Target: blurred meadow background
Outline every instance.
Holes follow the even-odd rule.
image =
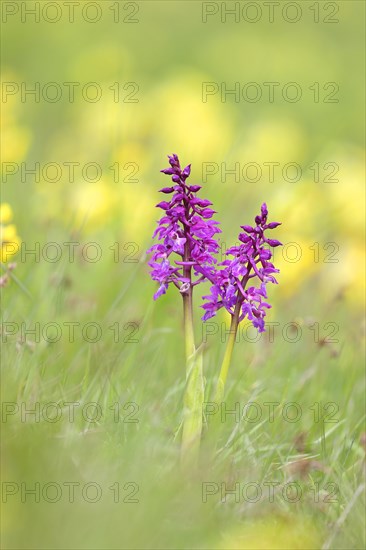
[[[271,24],[265,2],[252,3],[261,8],[262,18],[250,24],[254,11],[240,12],[239,22],[221,13],[221,3],[188,1],[80,2],[71,23],[64,2],[39,2],[59,5],[61,18],[53,5],[40,12],[39,23],[22,8],[34,9],[34,2],[3,2],[1,219],[3,284],[2,293],[2,548],[170,548],[273,549],[364,548],[364,454],[365,450],[364,351],[364,29],[365,3],[349,0],[336,2],[300,2],[300,21],[291,24],[281,2]],[[204,437],[200,467],[189,476],[179,470],[179,444],[185,371],[181,299],[172,289],[154,304],[155,284],[149,279],[146,252],[160,212],[154,208],[167,177],[160,173],[170,153],[177,153],[184,164],[192,163],[191,183],[204,183],[200,194],[213,202],[222,227],[222,250],[236,241],[240,224],[250,224],[266,200],[270,219],[283,222],[275,234],[286,246],[274,255],[280,284],[270,290],[272,333],[268,331],[257,341],[253,330],[239,335],[227,389],[226,410],[240,407],[240,416],[223,414],[215,427],[218,444],[214,453]],[[207,402],[223,355],[229,318],[223,311],[206,326],[201,325],[201,286],[195,297],[196,336],[205,340],[204,368]],[[220,91],[256,82],[264,94],[256,103]],[[281,91],[291,81],[303,92],[298,102],[285,101]],[[287,483],[301,487],[301,498],[287,496]],[[290,170],[282,171],[289,162],[301,166],[300,179]],[[272,103],[265,82],[278,82]],[[203,96],[204,83],[214,83],[215,94]],[[263,171],[258,179],[249,165],[256,162]],[[39,97],[21,92],[39,85]],[[14,243],[15,255],[6,254],[6,243]],[[244,406],[253,401],[261,412],[249,411]],[[72,102],[66,83],[76,83]],[[239,164],[240,176],[224,173]],[[267,163],[278,163],[271,179]],[[102,90],[99,100],[90,102],[95,90]],[[276,484],[273,499],[268,497],[269,485]],[[222,494],[239,486],[241,494]],[[259,499],[248,489],[261,487]],[[268,403],[273,403],[274,417],[268,415]]]

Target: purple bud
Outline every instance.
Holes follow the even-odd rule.
[[[186,166],[183,171],[182,174],[184,178],[185,179],[189,177],[191,170],[191,166],[190,164]]]
[[[211,217],[212,215],[216,213],[215,211],[209,208],[206,208],[201,211],[201,216],[206,219]]]
[[[171,175],[175,173],[174,169],[172,168],[166,168],[168,169],[163,169],[159,171],[163,173],[165,174],[170,175]]]
[[[194,198],[191,200],[191,204],[199,206],[204,208],[205,207],[212,205],[212,202],[206,199]]]
[[[159,203],[155,206],[161,208],[164,210],[168,210],[170,207],[170,203],[165,201],[163,201]]]
[[[170,163],[172,167],[180,167],[178,156],[175,154],[174,154],[171,156],[168,155],[169,163]]]
[[[251,239],[248,235],[244,233],[240,233],[238,238],[241,242],[246,243],[249,241],[251,241]]]
[[[192,185],[190,186],[189,187],[189,191],[192,192],[196,192],[200,190],[201,188],[201,186],[197,185]]]
[[[247,233],[251,233],[255,232],[255,230],[252,226],[246,225],[242,226],[239,226],[246,231]]]
[[[267,217],[268,215],[268,211],[266,203],[263,203],[261,207],[261,212],[263,217]]]
[[[261,249],[259,253],[261,260],[269,260],[271,258],[272,254],[270,250],[266,249]]]
[[[265,228],[272,229],[276,228],[277,227],[282,224],[279,222],[271,222],[265,226]]]
[[[180,176],[175,174],[172,177],[172,181],[176,183],[179,183],[181,180]]]
[[[266,241],[269,245],[273,247],[282,246],[282,243],[279,241],[275,239],[266,239]]]
[[[161,189],[158,191],[166,194],[172,193],[174,191],[174,187],[166,187]]]

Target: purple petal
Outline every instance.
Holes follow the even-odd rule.
[[[264,227],[266,228],[273,229],[279,226],[279,225],[283,225],[279,222],[271,222]]]
[[[159,203],[155,206],[161,208],[164,210],[168,210],[170,207],[171,206],[169,202],[163,201]]]
[[[263,203],[261,207],[261,211],[262,217],[267,217],[268,215],[268,211],[266,203]]]
[[[185,179],[189,177],[191,170],[191,166],[190,164],[186,166],[183,171],[182,174]]]
[[[269,245],[273,247],[282,246],[282,243],[279,241],[275,239],[266,239],[266,241]]]
[[[254,227],[247,225],[243,225],[245,226],[239,226],[246,231],[247,233],[251,233],[255,232],[255,228],[252,228]]]

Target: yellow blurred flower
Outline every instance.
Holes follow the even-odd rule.
[[[298,292],[306,281],[316,273],[322,270],[323,264],[317,260],[317,248],[312,240],[305,240],[304,238],[290,234],[284,242],[284,246],[274,250],[273,260],[275,265],[280,271],[278,278],[279,284],[279,292],[284,296],[288,297]]]
[[[318,531],[312,523],[302,517],[298,518],[292,516],[287,519],[279,517],[269,517],[262,520],[255,521],[248,524],[236,532],[225,537],[222,549],[243,550],[281,550],[285,549],[298,550],[315,550],[321,547],[320,535]]]
[[[96,183],[86,183],[78,186],[72,194],[71,205],[72,210],[75,215],[75,222],[77,226],[83,226],[92,227],[103,225],[107,219],[113,217],[113,209],[116,202],[116,196],[112,186],[101,181]]]
[[[274,171],[278,180],[278,174],[282,175],[282,170],[285,165],[290,162],[300,162],[306,153],[306,140],[304,135],[300,126],[290,119],[271,119],[273,120],[262,119],[258,122],[254,123],[246,130],[245,137],[233,151],[236,159],[245,159],[248,161],[260,163],[267,162],[278,162],[282,165]],[[262,179],[266,180],[270,169],[264,167],[263,171],[267,176]]]
[[[339,252],[339,261],[333,264],[327,265],[327,284],[329,288],[329,281],[332,281],[332,287],[344,292],[345,299],[355,309],[363,310],[365,306],[365,255],[364,244],[360,241],[345,241],[341,245]]]
[[[31,134],[28,128],[19,125],[18,121],[19,115],[19,110],[23,107],[20,98],[20,93],[6,93],[6,85],[1,89],[1,95],[0,99],[2,108],[0,123],[0,128],[2,137],[1,150],[2,163],[11,162],[19,162],[24,159],[29,148],[31,140]],[[20,78],[15,74],[6,70],[3,74],[3,83],[12,82],[17,82]]]
[[[13,215],[12,210],[9,204],[7,203],[4,203],[0,204],[0,223],[3,224],[9,223],[11,220]]]
[[[2,138],[1,155],[4,163],[7,162],[14,162],[22,160],[25,156],[28,150],[30,142],[30,134],[26,129],[15,126],[2,128]]]
[[[152,139],[158,137],[162,150],[168,153],[177,152],[184,158],[197,165],[203,162],[225,157],[233,135],[233,117],[228,114],[227,110],[221,102],[203,102],[201,97],[202,91],[202,83],[213,79],[204,74],[189,72],[185,72],[170,77],[159,85],[151,95],[150,100],[151,108],[149,115],[153,132]]]
[[[7,263],[11,257],[18,252],[21,241],[17,234],[16,225],[9,223],[13,217],[12,209],[8,203],[2,203],[0,206],[0,246],[1,244],[0,255],[1,263]]]
[[[364,229],[365,207],[364,163],[363,152],[356,149],[351,151],[348,157],[334,154],[332,158],[336,158],[339,171],[335,176],[340,180],[332,186],[330,196],[331,205],[334,210],[335,216],[341,230],[342,234],[361,240],[363,239]]]

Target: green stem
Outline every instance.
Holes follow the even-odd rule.
[[[236,340],[237,331],[239,323],[239,319],[241,308],[243,301],[243,297],[241,294],[241,298],[238,298],[231,320],[229,335],[228,341],[220,371],[216,389],[214,396],[214,403],[219,404],[222,402],[224,395],[227,376],[229,368],[231,363],[234,345]],[[251,268],[248,264],[248,269],[247,273],[243,278],[241,282],[242,289],[244,290],[249,279]]]
[[[204,390],[202,360],[202,353],[196,350],[194,342],[193,316],[192,305],[192,287],[190,287],[187,293],[183,294],[184,314],[185,347],[186,355],[186,385],[184,399],[184,405],[183,428],[181,454],[182,463],[189,467],[197,461],[199,452],[202,430],[202,410],[204,398]]]
[[[192,297],[192,289],[190,288],[188,293],[183,295],[184,321],[185,343],[186,364],[188,364],[188,360],[191,355],[195,353],[194,335],[193,322]]]
[[[239,315],[241,306],[241,302],[237,302],[234,312],[231,318],[230,330],[227,345],[222,363],[214,397],[214,402],[218,404],[222,402],[224,395],[225,386],[227,378],[228,372],[231,362],[238,327],[239,321]]]

